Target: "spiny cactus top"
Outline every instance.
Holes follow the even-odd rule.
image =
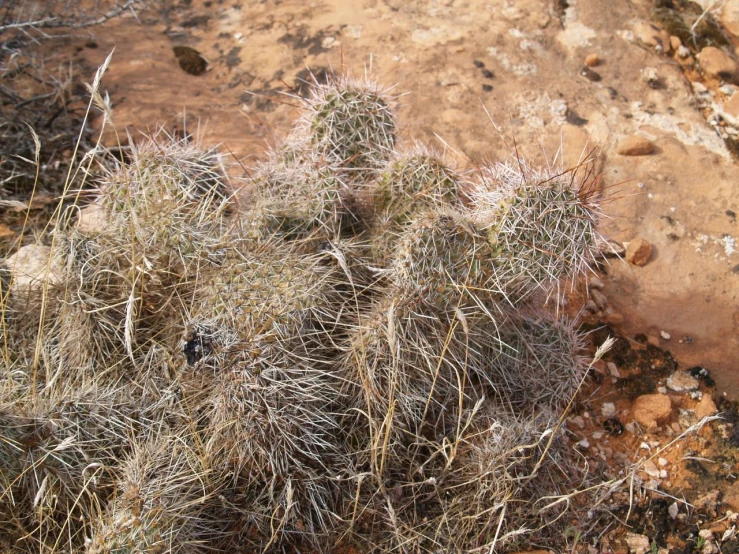
[[[597,226],[599,209],[589,182],[582,182],[576,174],[577,170],[562,171],[552,168],[541,169],[532,168],[522,162],[517,167],[509,163],[493,165],[483,168],[478,189],[473,194],[475,221],[486,230],[488,242],[496,258],[497,276],[501,290],[525,295],[536,290],[548,290],[560,280],[581,275],[593,262],[597,253]]]
[[[329,162],[349,172],[352,176],[360,178],[370,176],[385,164],[392,154],[397,138],[396,122],[386,95],[377,85],[368,80],[361,80],[344,77],[338,77],[326,84],[316,85],[308,102],[308,110],[304,116],[303,125],[298,127],[298,132],[307,137],[311,145],[324,155]]]
[[[400,223],[406,222],[418,211],[445,205],[455,206],[459,201],[459,178],[441,155],[417,143],[410,151],[396,155],[379,179],[376,193],[378,208],[381,212],[379,217]]]

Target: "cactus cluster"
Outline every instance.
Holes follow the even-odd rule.
[[[5,261],[2,303],[4,350],[0,394],[0,529],[27,551],[100,553],[311,550],[325,552],[350,544],[364,552],[491,551],[546,525],[534,505],[539,498],[563,493],[570,484],[555,475],[563,467],[578,477],[578,458],[569,455],[555,424],[585,373],[584,340],[575,323],[541,308],[565,280],[579,278],[594,260],[598,206],[594,190],[574,172],[497,163],[468,174],[457,171],[444,155],[421,145],[400,149],[392,98],[370,81],[339,77],[315,88],[289,139],[249,171],[243,196],[229,178],[215,152],[159,134],[135,146],[126,162],[110,162],[98,181],[97,198],[74,217],[62,217],[40,244],[26,246]]]

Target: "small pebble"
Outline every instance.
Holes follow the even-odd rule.
[[[586,56],[585,60],[585,64],[589,67],[595,67],[599,62],[599,57],[597,53],[591,53]]]
[[[649,460],[644,463],[644,471],[651,477],[656,478],[660,477],[660,471],[652,461]]]
[[[609,418],[616,414],[616,409],[615,404],[611,402],[606,402],[601,407],[601,413],[603,417]]]
[[[663,469],[659,471],[659,477],[662,479],[666,479],[668,476],[668,472],[665,470]]]
[[[607,297],[597,289],[592,289],[590,292],[591,299],[595,302],[596,306],[601,310],[605,308],[608,302]]]
[[[492,85],[484,84],[482,86],[482,90],[485,92],[491,92],[493,89]]]
[[[484,62],[483,62],[479,60],[474,60],[473,63],[477,68],[484,68],[485,66]]]
[[[666,340],[670,340],[671,336],[669,333],[663,330],[661,330],[660,333],[661,337]]]
[[[604,288],[604,284],[600,278],[595,275],[591,275],[589,278],[589,286],[596,289],[600,289],[599,290]]]
[[[587,439],[582,439],[577,445],[582,448],[584,448],[586,449],[590,447],[590,443],[589,442]]]
[[[620,378],[621,376],[618,368],[614,362],[607,362],[606,366],[608,370],[611,375],[612,376],[616,378]]]
[[[706,86],[699,82],[693,82],[692,85],[693,91],[695,94],[699,94],[706,93],[708,90]]]
[[[675,392],[685,392],[694,391],[699,388],[699,381],[687,372],[686,371],[678,370],[668,377],[666,383],[667,388]]]
[[[648,262],[652,252],[652,245],[646,240],[640,237],[637,237],[629,242],[626,249],[626,260],[636,266],[644,266]]]
[[[650,88],[659,88],[660,82],[658,73],[656,68],[652,67],[646,67],[641,70],[641,77],[642,81],[646,83]]]
[[[679,512],[679,508],[677,502],[673,502],[668,508],[668,512],[669,516],[673,519],[677,518]]]
[[[667,466],[669,462],[664,458],[659,456],[658,461],[659,466],[664,467],[666,467]]]
[[[621,140],[617,146],[616,150],[617,154],[625,156],[642,156],[651,154],[654,150],[654,144],[647,138],[637,135],[630,135]]]
[[[492,79],[494,78],[494,75],[492,71],[486,69],[482,71],[483,78]]]
[[[584,429],[585,425],[585,423],[584,419],[580,416],[576,416],[569,418],[569,420],[580,429]]]
[[[599,431],[592,433],[592,438],[595,440],[599,440],[603,437],[604,433]]]

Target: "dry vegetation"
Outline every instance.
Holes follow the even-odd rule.
[[[314,88],[289,139],[249,171],[244,184],[230,181],[218,153],[161,133],[142,140],[118,159],[98,148],[90,151],[64,186],[63,196],[76,201],[60,205],[49,228],[4,262],[2,293],[3,370],[0,379],[0,533],[19,551],[157,552],[331,550],[352,545],[364,552],[490,552],[561,531],[554,522],[579,504],[568,500],[588,480],[579,456],[562,442],[561,418],[588,370],[578,325],[542,306],[557,306],[563,287],[586,272],[597,252],[598,190],[588,159],[575,169],[529,167],[522,159],[461,173],[439,153],[420,145],[399,152],[392,97],[368,80],[338,77]],[[95,199],[83,203],[78,192],[96,166]],[[108,110],[97,90],[102,68],[91,90],[97,109]]]

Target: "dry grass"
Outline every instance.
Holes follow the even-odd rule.
[[[44,228],[48,223],[56,206],[52,199],[62,195],[71,168],[82,162],[84,154],[94,146],[94,139],[85,124],[87,97],[83,87],[75,80],[80,68],[78,58],[57,59],[55,45],[72,35],[91,36],[85,29],[102,23],[123,13],[136,13],[146,6],[138,0],[97,0],[93,2],[80,2],[76,0],[50,0],[39,2],[24,0],[6,0],[0,4],[0,142],[4,145],[0,159],[0,217],[8,227],[0,238],[0,249],[17,249],[24,240],[8,231],[21,231],[30,222],[34,228]],[[88,38],[86,45],[92,48],[97,45]],[[68,198],[65,203],[73,204],[73,198]]]

